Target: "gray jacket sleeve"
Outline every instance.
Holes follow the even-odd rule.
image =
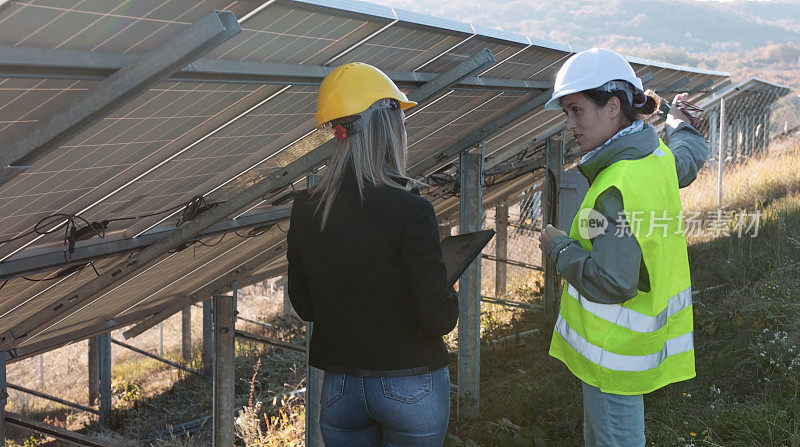
[[[682,188],[691,184],[695,179],[699,170],[706,161],[708,152],[706,141],[702,134],[686,122],[682,122],[676,127],[669,125],[666,126],[666,143],[674,155],[677,169],[679,187]]]
[[[546,253],[556,264],[557,271],[584,296],[591,301],[606,304],[619,304],[635,296],[640,282],[640,266],[642,262],[642,254],[639,244],[631,233],[622,213],[623,205],[621,193],[616,188],[611,187],[600,195],[595,203],[594,209],[604,215],[608,221],[608,225],[604,232],[592,239],[592,251],[583,250],[578,241],[562,235],[554,237],[545,248]],[[644,273],[644,281],[649,282]]]

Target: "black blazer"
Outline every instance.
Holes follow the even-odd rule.
[[[349,172],[332,207],[324,233],[319,231],[320,215],[315,213],[316,201],[304,190],[294,198],[288,235],[288,293],[294,309],[303,320],[315,322],[310,349],[310,364],[323,370],[369,376],[380,376],[418,373],[443,367],[450,361],[442,337],[454,328],[458,317],[457,297],[449,292],[434,209],[429,201],[404,189],[387,186],[366,186],[363,206],[360,202],[355,177]]]

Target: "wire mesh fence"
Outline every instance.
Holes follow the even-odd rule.
[[[508,214],[506,254],[503,256],[497,252],[497,236],[490,241],[482,252],[485,256],[482,261],[482,289],[484,295],[500,298],[504,295],[514,298],[514,291],[522,287],[529,287],[540,279],[540,270],[533,267],[542,267],[542,254],[539,248],[539,230],[541,226],[540,192],[529,190],[524,192],[522,201],[508,205]],[[507,285],[505,294],[498,294],[496,289],[497,279],[497,265],[502,262],[506,264]],[[496,208],[486,210],[482,229],[494,229],[498,234]]]
[[[763,155],[772,139],[800,125],[800,104],[793,104],[790,98],[778,103],[787,93],[786,89],[757,81],[749,81],[738,86],[718,100],[709,103],[702,115],[703,126],[708,130],[709,151],[706,166],[710,168],[717,168],[719,159],[723,160],[725,167],[741,163],[751,158]]]

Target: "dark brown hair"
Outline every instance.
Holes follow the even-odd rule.
[[[612,97],[618,97],[621,110],[624,116],[630,123],[640,119],[644,119],[655,113],[661,102],[661,98],[655,93],[650,90],[644,93],[637,91],[634,95],[634,103],[640,103],[644,102],[644,105],[640,107],[634,107],[628,100],[627,94],[621,90],[617,90],[610,92],[599,90],[588,90],[583,92],[596,106],[601,107],[605,106]]]

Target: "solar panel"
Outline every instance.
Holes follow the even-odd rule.
[[[26,127],[42,118],[53,111],[59,109],[78,96],[92,88],[97,83],[93,81],[50,79],[45,78],[36,79],[26,78],[5,78],[0,80],[0,141],[5,141],[14,138],[22,133]]]
[[[0,189],[0,226],[5,238],[30,228],[42,217],[52,213],[65,211],[84,214],[88,218],[98,214],[90,212],[92,204],[125,185],[130,180],[173,157],[183,149],[209,132],[207,126],[233,115],[232,104],[244,107],[278,90],[275,86],[238,85],[166,82],[142,95],[134,101],[85,131],[57,150],[52,152]],[[103,211],[102,218],[111,217],[109,211],[121,207],[121,202],[111,201]],[[22,241],[18,244],[0,246],[0,257],[5,256],[21,245]],[[138,194],[138,204],[148,204],[147,195]],[[125,209],[124,215],[129,216],[139,210]],[[146,211],[157,211],[158,203]],[[54,238],[46,238],[41,242],[46,242]]]
[[[228,60],[287,63],[320,65],[344,51],[349,47],[377,31],[389,21],[388,19],[365,18],[345,11],[319,10],[275,4],[257,13],[245,22],[242,33],[209,53],[209,57]]]
[[[239,17],[247,13],[254,5],[249,2],[230,2],[223,0],[147,0],[101,1],[56,0],[52,1],[23,0],[13,2],[0,11],[0,26],[4,30],[0,35],[0,44],[5,46],[83,50],[114,53],[144,53],[154,48],[166,39],[173,36],[213,10],[230,10]]]
[[[15,2],[0,11],[0,46],[137,54],[151,50],[215,8],[233,10],[243,21],[243,31],[206,54],[211,67],[225,68],[234,62],[276,63],[322,70],[350,61],[369,62],[386,71],[443,73],[484,48],[491,48],[497,62],[483,71],[483,77],[499,79],[493,86],[481,86],[481,81],[440,91],[408,113],[409,166],[421,162],[541,94],[572,49],[567,46],[381,6],[347,0],[334,2],[325,0],[258,2],[181,1]],[[25,172],[0,187],[0,240],[28,231],[40,218],[56,212],[78,213],[88,220],[148,214],[183,204],[196,195],[205,195],[209,201],[225,201],[332,138],[329,133],[312,132],[318,76],[286,83],[275,77],[266,84],[240,73],[224,80],[180,78],[161,82],[36,162]],[[177,253],[167,254],[79,308],[71,309],[37,337],[25,340],[21,346],[41,346],[64,337],[77,337],[111,319],[126,321],[155,313],[179,296],[195,292],[283,239],[282,228],[273,228],[269,233],[252,240],[230,235],[214,246],[195,245]],[[97,71],[61,71],[56,78],[28,73],[0,79],[0,138],[1,142],[25,132],[26,128],[96,85]],[[91,280],[96,274],[89,267],[59,282],[31,282],[15,277],[0,292],[0,334]],[[503,152],[559,122],[559,114],[537,109],[486,138],[487,155]],[[689,75],[689,87],[726,78],[725,74],[632,59],[639,74],[655,73],[653,85],[665,87]],[[155,216],[111,224],[129,239],[156,225],[174,222],[180,209]],[[34,240],[34,235],[0,246],[0,260],[27,245],[60,244],[64,233],[58,232]],[[529,175],[486,194],[489,199],[532,181]],[[100,274],[127,257],[122,255],[94,263]],[[457,206],[455,199],[437,201],[437,210]],[[283,257],[278,251],[264,259],[265,266]],[[521,80],[540,83],[527,85],[503,80]],[[437,169],[452,161],[440,160]]]

